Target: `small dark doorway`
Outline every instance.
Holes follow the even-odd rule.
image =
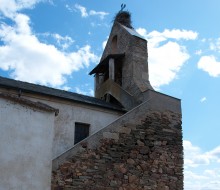
[[[75,123],[75,131],[74,144],[76,144],[84,139],[89,136],[89,130],[90,126],[89,124],[81,123]]]

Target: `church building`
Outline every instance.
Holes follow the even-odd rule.
[[[122,189],[148,189],[179,190],[183,189],[183,156],[181,114],[181,100],[161,93],[154,90],[149,81],[148,56],[147,41],[132,28],[130,12],[120,11],[116,16],[105,48],[99,63],[89,74],[94,76],[94,87],[95,97],[88,96],[2,77],[0,79],[0,171],[5,171],[0,173],[0,190],[26,189],[37,190],[42,189],[46,190],[71,189],[91,189],[96,190],[107,189],[111,190]]]

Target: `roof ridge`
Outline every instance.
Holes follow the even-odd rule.
[[[123,108],[113,104],[106,102],[103,100],[90,96],[76,93],[76,92],[67,91],[50,87],[45,86],[17,80],[12,79],[0,76],[0,87],[11,88],[24,91],[29,92],[40,94],[48,96],[53,96],[59,98],[65,99],[76,102],[80,102],[85,104],[89,104],[95,106],[97,106],[109,109],[120,111],[125,111]]]

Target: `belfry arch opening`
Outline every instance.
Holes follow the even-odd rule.
[[[122,60],[118,60],[115,64],[115,81],[118,85],[122,86],[122,67],[123,65]]]
[[[112,54],[116,54],[117,52],[118,46],[117,48],[117,44],[118,38],[117,40],[117,35],[113,37],[111,45],[111,52]]]

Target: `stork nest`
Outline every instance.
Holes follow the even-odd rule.
[[[131,13],[127,11],[119,11],[116,15],[114,19],[114,22],[118,22],[123,25],[129,28],[133,29],[132,25],[130,24],[132,24],[131,19]]]

